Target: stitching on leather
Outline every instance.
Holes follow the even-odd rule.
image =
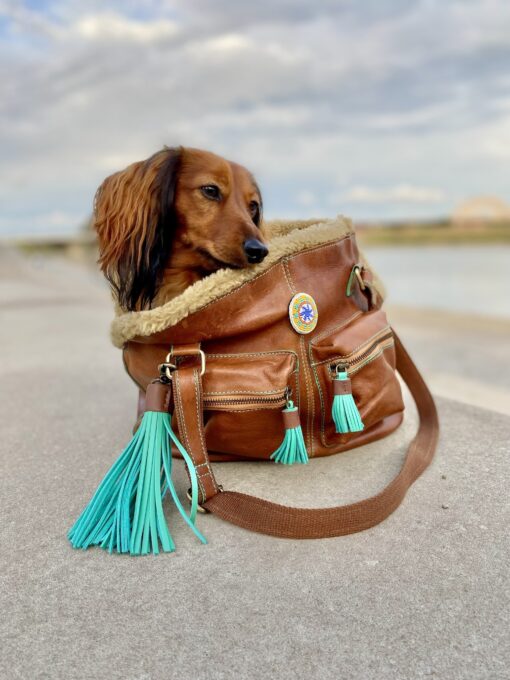
[[[246,353],[211,354],[206,354],[206,358],[256,357],[264,357],[268,355],[282,355],[294,357],[294,367],[291,372],[290,377],[290,381],[294,376],[294,385],[295,389],[294,393],[299,401],[299,383],[296,375],[299,371],[299,363],[298,354],[291,350],[276,350],[270,351]],[[213,395],[244,394],[273,394],[286,389],[287,385],[273,390],[243,390],[230,390],[222,392],[215,392],[203,391],[204,398]]]
[[[325,419],[326,415],[325,410],[325,404],[316,367],[311,363],[312,368],[312,372],[317,386],[319,397],[321,413],[321,425],[320,429],[321,435],[321,442],[323,446],[328,447],[333,446],[333,444],[327,444],[325,438]],[[309,348],[310,358],[312,354],[312,348],[310,343]]]
[[[208,396],[215,395],[246,394],[255,395],[264,394],[271,395],[280,393],[285,391],[286,386],[272,390],[240,390],[217,391],[208,391],[203,393],[204,398]]]
[[[214,476],[211,470],[209,469],[208,471],[200,473],[200,478],[202,479],[207,477],[211,477],[211,479],[215,488],[217,488],[217,487]]]
[[[181,423],[186,445],[185,447],[191,458],[196,471],[197,466],[190,443],[187,431],[186,422],[184,416],[180,387],[180,379],[178,371],[174,371],[173,378],[176,384],[176,388],[175,393],[177,397],[176,402],[178,413],[178,418]],[[202,501],[206,501],[206,496],[205,491],[200,479],[200,476],[197,475],[197,479],[202,496]]]
[[[305,340],[304,336],[301,336],[300,343],[303,359],[304,357],[303,367],[307,389],[307,397],[308,413],[307,417],[308,441],[309,441],[308,450],[310,457],[313,457],[313,426],[314,408],[313,404],[314,400],[312,392],[312,387],[309,374],[306,365],[307,361]]]
[[[364,314],[361,310],[356,312],[350,317],[346,320],[334,327],[326,329],[319,334],[315,336],[311,341],[311,345],[314,346],[317,341],[331,333],[337,330],[340,330],[348,325],[354,320]]]
[[[224,408],[218,409],[209,409],[204,405],[204,410],[217,410],[218,412],[239,413],[254,411],[269,410],[276,410],[279,406],[274,407],[274,409],[265,405],[255,405],[251,408],[239,409],[228,409]],[[293,382],[292,393],[292,397],[295,404],[299,409],[300,403],[299,376],[299,371],[297,367],[293,372],[291,379]]]
[[[320,380],[318,375],[316,366],[312,365],[312,371],[314,372],[319,393],[320,397],[321,407],[321,426],[320,430],[321,434],[321,441],[324,447],[329,448],[335,446],[335,442],[327,443],[325,435],[325,422],[326,418],[325,407],[325,401],[323,397],[322,390],[320,384]]]
[[[271,265],[269,269],[242,283],[237,287],[221,296],[218,297],[176,322],[173,326],[177,326],[186,318],[202,311],[218,301],[226,298],[234,294],[245,286],[270,273],[275,268],[281,265],[283,261],[293,258],[303,253],[314,252],[329,247],[334,244],[339,244],[348,239],[352,241],[355,236],[354,232],[350,232],[334,238],[320,245],[307,248],[285,256]],[[117,333],[120,337],[124,336],[126,332],[119,329]],[[166,326],[156,332],[163,332],[172,326]],[[129,339],[124,341],[123,348],[129,340]]]
[[[275,268],[288,261],[288,259],[292,258],[306,252],[318,251],[319,250],[331,246],[332,244],[339,243],[347,239],[351,239],[355,235],[351,232],[340,237],[336,237],[325,243],[318,246],[308,248],[286,256],[276,262],[267,270],[247,281],[243,282],[240,286],[229,292],[211,301],[204,306],[192,313],[195,314],[202,311],[219,300],[222,300],[234,294],[248,284],[250,284],[268,274]]]
[[[321,405],[321,441],[324,447],[329,448],[337,445],[337,442],[327,443],[326,439],[325,430],[326,413],[325,410],[325,401],[323,396],[317,369],[318,364],[312,364],[312,370],[314,374],[319,393]],[[384,347],[363,364],[354,370],[349,372],[349,376],[354,375],[365,366],[373,361],[383,355],[385,350],[390,349],[394,346],[394,342],[392,340],[392,344]],[[330,359],[330,361],[334,361],[334,359]]]
[[[347,367],[347,371],[349,375],[353,375],[358,372],[361,368],[371,362],[376,355],[380,355],[380,347],[383,351],[395,346],[394,339],[390,339],[380,344],[378,349],[374,350],[375,354],[370,356],[368,361],[361,362],[360,365],[353,368]],[[312,364],[314,366],[318,366],[330,363],[346,358],[344,355],[336,355],[331,357],[326,360]]]
[[[218,488],[213,474],[208,461],[208,454],[206,444],[204,439],[202,423],[201,424],[200,404],[201,406],[199,375],[198,369],[193,369],[193,377],[195,393],[195,398],[197,421],[197,427],[199,436],[209,472],[213,485],[215,491],[217,492]],[[201,474],[198,476],[203,477],[208,475]]]
[[[219,300],[222,300],[234,294],[248,284],[250,284],[268,274],[275,268],[283,264],[288,260],[305,252],[310,252],[322,249],[330,246],[333,244],[352,238],[353,234],[349,233],[344,235],[343,237],[336,237],[325,243],[315,247],[311,247],[283,257],[272,265],[269,269],[243,283],[238,287],[220,297],[216,298],[194,312],[191,314],[195,314],[202,311]]]
[[[366,340],[361,343],[348,354],[344,356],[348,357],[355,353],[374,340],[380,335],[392,329],[387,324],[384,328],[378,331],[371,336]]]
[[[349,376],[354,375],[365,366],[373,361],[383,355],[385,351],[394,347],[394,342],[392,341],[381,345],[379,349],[369,358],[363,362],[361,364],[351,371],[349,371]]]
[[[290,274],[288,270],[288,261],[286,258],[281,261],[283,271],[290,291],[293,296],[295,293],[295,288],[292,281]]]
[[[347,359],[357,352],[377,339],[378,336],[390,330],[390,326],[388,326],[373,335],[347,354],[336,354],[335,357],[337,359]],[[319,361],[313,363],[313,365],[319,365],[332,362],[335,359],[332,357],[328,357],[327,359]],[[391,338],[391,342],[395,343],[394,342],[393,338]]]
[[[206,358],[219,358],[242,357],[253,357],[271,355],[289,354],[297,356],[295,351],[289,350],[274,350],[272,351],[266,351],[247,353],[237,353],[215,354],[206,354]]]
[[[307,361],[304,335],[301,335],[299,340],[300,354],[303,361],[303,369],[305,378],[306,392],[307,390],[306,398],[308,409],[306,427],[306,436],[308,440],[308,455],[312,458],[314,453],[313,448],[313,436],[314,400],[313,395],[311,392],[311,385],[308,372],[306,365]],[[294,294],[297,289],[292,277],[289,267],[289,258],[285,258],[282,263],[286,279],[292,294]]]
[[[272,410],[274,411],[280,409],[285,405],[282,401],[282,404],[278,404],[273,407],[267,407],[255,406],[247,408],[237,409],[233,408],[229,409],[230,408],[206,409],[207,410],[213,411],[216,413],[231,413],[240,414],[248,412],[252,412]]]

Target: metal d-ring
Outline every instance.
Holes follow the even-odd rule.
[[[205,374],[206,366],[206,355],[202,349],[198,349],[196,353],[200,355],[201,363],[200,376],[203,376]],[[165,360],[165,364],[167,364],[172,367],[173,371],[177,368],[177,364],[172,364],[171,361],[173,357],[173,345],[171,349],[167,355]],[[186,356],[185,354],[181,356]]]
[[[355,276],[362,291],[367,288],[367,284],[363,279],[361,273],[363,269],[363,264],[356,264],[352,267],[347,283],[346,292],[346,296],[349,297],[353,294],[353,282]]]
[[[356,265],[354,269],[355,274],[361,289],[361,290],[365,290],[366,288],[366,284],[362,277],[361,272],[363,267],[359,265]]]

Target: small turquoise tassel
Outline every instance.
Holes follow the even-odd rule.
[[[85,549],[92,545],[100,546],[110,552],[129,553],[133,555],[158,554],[160,546],[164,552],[174,552],[175,546],[164,516],[162,502],[168,490],[182,517],[203,544],[207,541],[195,526],[195,522],[198,505],[198,480],[192,460],[172,430],[170,416],[167,409],[169,400],[169,386],[156,381],[147,387],[147,402],[149,410],[144,413],[140,426],[125,449],[101,482],[93,497],[69,532],[68,537],[74,547]],[[190,473],[192,502],[189,516],[178,498],[171,476],[172,467],[171,440],[175,443],[183,457]]]
[[[282,443],[274,453],[270,457],[274,462],[289,465],[296,463],[308,463],[308,456],[300,423],[298,409],[290,399],[282,412],[284,417],[285,435]]]
[[[332,407],[332,417],[335,424],[336,432],[341,433],[358,432],[364,430],[364,425],[353,397],[352,392],[351,382],[348,376],[346,369],[339,365],[337,371],[334,381],[334,397]]]

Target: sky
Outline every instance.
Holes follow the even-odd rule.
[[[205,148],[245,165],[254,173],[263,191],[266,218],[351,215],[355,220],[432,219],[450,214],[459,203],[471,196],[494,195],[510,202],[510,2],[503,0],[256,0],[143,0],[139,2],[0,0],[0,237],[74,233],[90,216],[94,192],[105,176],[149,155],[166,144]]]

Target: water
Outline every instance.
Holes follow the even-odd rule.
[[[391,304],[437,309],[497,317],[510,318],[510,245],[443,246],[364,248],[367,258],[384,283],[387,290],[387,302]]]

